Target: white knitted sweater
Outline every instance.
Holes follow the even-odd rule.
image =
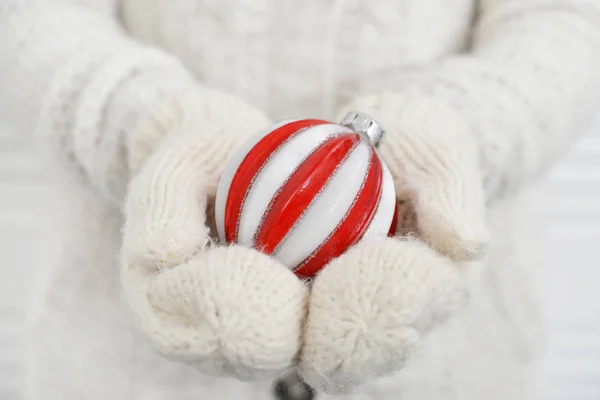
[[[64,168],[56,168],[56,197],[48,200],[49,247],[33,314],[27,392],[32,400],[112,399],[117,400],[215,399],[262,400],[272,397],[272,378],[246,383],[228,377],[212,378],[185,364],[186,354],[169,361],[150,349],[137,330],[122,296],[118,265],[123,219],[120,207],[130,181],[156,147],[189,114],[198,128],[240,116],[239,126],[264,124],[266,120],[207,87],[233,94],[275,119],[302,117],[335,118],[348,103],[373,105],[392,121],[420,133],[463,125],[476,145],[492,240],[484,268],[469,278],[469,300],[464,308],[426,335],[400,372],[351,391],[345,398],[357,400],[517,399],[532,398],[532,373],[539,339],[537,310],[530,280],[535,272],[534,223],[529,221],[521,189],[546,170],[583,128],[598,105],[596,94],[600,92],[600,4],[595,0],[411,0],[352,1],[124,0],[117,5],[109,0],[4,0],[0,5],[0,82],[2,106],[23,132],[39,131],[41,143],[48,144]],[[202,148],[208,164],[201,167],[215,177],[236,141],[213,138]],[[286,310],[287,304],[270,304],[274,321],[288,322],[276,308]],[[399,157],[392,138],[383,156]],[[289,302],[302,302],[301,296],[289,295]],[[398,283],[401,291],[419,291]],[[435,121],[410,116],[424,114]]]

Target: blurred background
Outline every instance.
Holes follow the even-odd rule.
[[[545,400],[600,400],[600,123],[596,127],[580,140],[536,192],[537,209],[546,226],[544,239],[550,262],[543,268],[542,281],[548,338],[543,371]],[[37,159],[28,135],[20,135],[8,126],[0,126],[0,277],[0,393],[0,400],[15,400],[20,399],[17,388],[21,380],[24,314],[31,292],[31,278],[35,278],[37,254],[43,243],[38,232],[38,224],[42,216],[38,205],[44,200],[45,180],[43,167]]]

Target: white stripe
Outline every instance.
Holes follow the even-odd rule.
[[[238,233],[238,243],[248,246],[254,245],[254,235],[271,200],[276,193],[303,161],[329,137],[337,133],[351,132],[351,130],[335,124],[327,124],[313,127],[292,138],[274,153],[272,157],[258,174],[248,194],[242,209]]]
[[[274,124],[249,138],[234,154],[230,160],[225,160],[227,164],[221,177],[219,183],[217,190],[215,202],[215,216],[217,229],[221,243],[226,243],[225,234],[224,222],[225,214],[225,208],[230,186],[234,176],[237,170],[247,154],[261,139],[274,130],[286,124],[296,121],[297,120],[285,120]]]
[[[395,187],[391,173],[380,154],[378,153],[381,161],[382,159],[383,175],[382,191],[379,205],[375,215],[363,237],[363,240],[387,235],[391,225],[396,205],[396,198]]]
[[[288,236],[274,255],[278,259],[284,264],[290,267],[294,267],[315,251],[329,236],[342,220],[350,208],[362,185],[368,170],[369,162],[370,146],[365,143],[361,142],[342,164],[328,183],[315,202]]]

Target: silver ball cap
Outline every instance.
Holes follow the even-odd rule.
[[[369,139],[373,146],[377,147],[379,144],[384,134],[384,130],[380,123],[371,117],[363,113],[351,111],[344,118],[340,124],[351,129],[360,134],[364,135]]]

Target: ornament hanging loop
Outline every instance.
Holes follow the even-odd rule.
[[[369,139],[373,146],[377,147],[379,144],[384,134],[384,131],[380,123],[366,114],[354,111],[350,111],[344,118],[340,124],[349,128],[358,133],[363,135]]]

